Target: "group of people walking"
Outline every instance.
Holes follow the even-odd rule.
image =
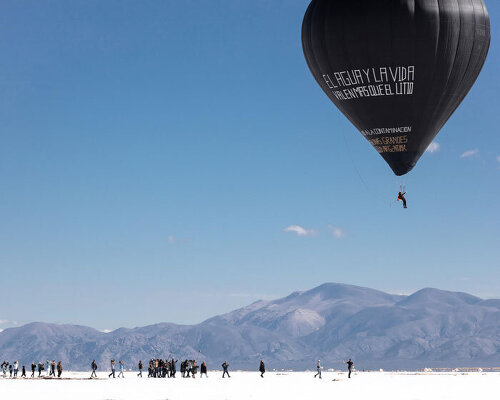
[[[18,377],[19,365],[18,361],[15,361],[13,365],[8,362],[9,361],[3,361],[1,365],[2,372],[3,378],[7,377],[7,371],[9,371],[9,375],[12,379],[12,377]],[[22,375],[26,376],[26,371],[24,366],[22,366]]]
[[[148,377],[155,378],[162,378],[171,377],[175,378],[177,371],[177,362],[179,361],[172,358],[171,360],[165,359],[151,359],[148,364]],[[142,377],[142,373],[143,365],[140,360],[138,366],[139,372],[138,376]],[[184,360],[181,364],[181,372],[184,376],[186,369]]]
[[[38,373],[37,377],[56,377],[56,370],[57,372],[57,377],[61,378],[62,373],[63,369],[61,360],[57,364],[55,360],[47,360],[45,363],[41,361],[37,363],[33,362],[31,364],[31,378],[35,378],[36,371]],[[9,371],[10,378],[26,378],[26,369],[24,364],[21,369],[21,374],[22,375],[18,376],[19,368],[19,363],[20,362],[16,361],[11,365],[8,361],[4,361],[1,365],[3,377],[7,377],[7,371]],[[42,371],[46,371],[45,375],[42,375]]]
[[[178,360],[173,359],[151,359],[148,364],[148,378],[175,378],[177,371],[177,364]],[[36,371],[39,377],[56,377],[61,378],[63,369],[61,361],[56,364],[56,360],[48,361],[45,362],[31,363],[31,378],[35,378]],[[195,378],[199,368],[200,377],[208,377],[206,363],[203,361],[199,367],[196,360],[186,360],[180,363],[180,371],[183,378]],[[1,365],[2,374],[5,379],[8,373],[10,378],[17,378],[19,371],[19,362],[16,361],[12,364],[5,360]],[[125,362],[119,359],[118,366],[119,372],[116,376],[116,360],[112,359],[110,362],[111,371],[107,378],[124,378]],[[226,377],[230,378],[228,361],[226,360],[221,365],[223,373],[222,378]],[[351,378],[354,364],[351,358],[347,361],[342,361],[347,364],[348,372],[348,378]],[[90,378],[97,378],[97,372],[98,366],[95,359],[91,364],[92,372]],[[316,365],[317,372],[314,377],[322,378],[321,373],[323,368],[319,359]],[[263,379],[266,371],[264,361],[260,360],[259,369],[260,375]],[[137,364],[138,370],[137,376],[142,377],[142,372],[144,368],[142,360]],[[20,378],[26,378],[26,369],[24,364],[21,369],[21,373]],[[41,375],[43,371],[46,371],[45,375]]]
[[[148,378],[175,378],[177,371],[177,364],[178,360],[173,359],[151,359],[148,364]],[[180,363],[180,371],[183,378],[195,378],[200,367],[200,379],[204,374],[207,378],[207,364],[204,362],[198,367],[197,360],[185,360]],[[226,377],[230,378],[228,361],[226,359],[221,366],[223,371],[222,378]],[[116,378],[116,362],[113,358],[110,362],[111,366],[111,372],[108,377]],[[350,359],[344,362],[348,367],[348,378],[351,378],[351,374],[353,369],[354,362]],[[322,369],[321,362],[319,359],[316,366],[317,372],[313,377],[321,379]],[[143,377],[143,373],[144,365],[141,359],[137,364],[138,370],[137,377]],[[264,360],[260,360],[259,369],[260,375],[263,379],[266,371]],[[91,365],[92,371],[91,378],[97,378],[96,370],[98,368],[95,360],[93,360]],[[124,371],[125,363],[119,360],[119,367],[120,371],[117,377],[124,377]]]
[[[151,359],[148,364],[148,378],[175,378],[177,371],[177,362],[179,361],[172,358],[171,360],[165,359]],[[199,368],[200,370],[200,377],[208,377],[207,372],[207,366],[204,361],[199,367],[196,361],[197,360],[188,360],[186,359],[180,363],[180,371],[183,378],[190,377],[195,378]],[[112,359],[110,362],[111,371],[107,378],[124,377],[125,362],[120,360],[118,363],[119,369],[118,375],[116,375],[116,360]],[[98,366],[95,359],[91,364],[92,372],[90,378],[97,378],[97,372]],[[144,365],[141,359],[137,364],[138,372],[137,377],[143,377],[143,373]]]
[[[175,378],[177,371],[177,364],[178,360],[173,359],[151,359],[148,364],[148,378]],[[189,360],[187,359],[181,362],[180,367],[181,376],[184,378],[195,378],[199,368],[200,378],[204,376],[208,378],[207,369],[207,364],[203,361],[199,366],[196,360]],[[112,359],[110,362],[111,371],[108,376],[108,378],[124,377],[125,364],[121,359],[118,363],[119,367],[119,372],[116,376],[116,360]],[[97,372],[98,366],[96,360],[93,360],[91,364],[92,372],[90,378],[97,378]],[[143,377],[143,373],[144,365],[141,359],[137,365],[138,370],[137,377]],[[222,365],[223,373],[223,379],[226,375],[230,377],[228,369],[229,365],[226,360]],[[261,360],[259,369],[262,377],[265,372],[264,362]]]
[[[116,378],[115,374],[116,372],[116,362],[113,358],[110,362],[111,368],[111,372],[108,376],[108,378],[112,378],[110,377]],[[120,360],[119,363],[119,369],[120,371],[117,377],[120,378],[120,377],[124,378],[125,377],[124,374],[125,363],[124,362]],[[95,363],[95,360],[92,362]]]

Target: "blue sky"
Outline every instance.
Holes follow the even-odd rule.
[[[5,0],[0,3],[0,251],[1,280],[0,328],[30,321],[77,323],[107,329],[166,321],[190,324],[263,298],[275,298],[329,281],[367,286],[395,293],[407,293],[428,286],[500,298],[500,138],[498,134],[500,78],[498,74],[500,2],[487,0],[492,24],[492,43],[486,65],[468,97],[436,139],[440,149],[424,155],[417,166],[406,178],[397,180],[380,156],[335,108],[312,79],[302,53],[299,31],[308,0],[196,1],[29,1]],[[403,210],[394,198],[401,181],[407,185],[409,210]]]

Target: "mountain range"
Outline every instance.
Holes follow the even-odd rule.
[[[97,360],[101,370],[107,369],[111,358],[125,361],[127,368],[134,368],[140,358],[144,361],[154,357],[205,360],[209,368],[217,368],[227,359],[232,369],[257,369],[260,359],[264,359],[268,368],[314,369],[317,359],[327,368],[343,368],[342,360],[352,357],[358,369],[417,369],[427,367],[445,367],[500,366],[500,300],[485,300],[465,293],[426,288],[409,295],[394,295],[368,288],[336,283],[327,283],[307,291],[295,292],[286,297],[271,301],[258,301],[250,305],[223,315],[216,316],[196,325],[182,325],[164,323],[131,329],[121,328],[107,334],[86,326],[53,324],[36,322],[13,328],[9,328],[0,333],[0,359],[20,362],[27,366],[33,361],[52,359],[61,360],[66,369],[87,370],[93,358]]]

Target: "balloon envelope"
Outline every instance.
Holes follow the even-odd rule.
[[[490,41],[489,17],[483,0],[312,0],[306,12],[302,27],[302,44],[306,60],[315,79],[331,100],[377,150],[397,175],[403,175],[410,171],[437,134],[462,101],[474,83],[486,59]]]

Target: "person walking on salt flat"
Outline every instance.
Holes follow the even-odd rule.
[[[263,360],[260,361],[259,370],[261,374],[261,378],[265,377],[264,376],[265,370],[265,365]]]
[[[228,369],[229,365],[226,360],[222,365],[223,370],[223,374],[222,378],[226,377],[225,376],[226,373],[229,378],[230,378],[230,376],[228,372]]]
[[[110,363],[111,365],[111,372],[108,376],[109,379],[112,375],[112,377],[115,378],[115,367],[116,363],[114,359],[112,359]]]
[[[203,361],[200,368],[200,377],[201,379],[204,373],[207,378],[208,378],[207,371],[207,367],[205,361]]]
[[[351,378],[352,369],[354,364],[351,358],[348,358],[350,359],[346,362],[344,361],[345,365],[346,363],[348,367],[348,378]]]
[[[176,362],[177,364],[178,360],[174,360],[174,358],[173,357],[170,363],[170,376],[174,378],[175,378],[176,370]]]
[[[322,366],[321,368],[320,360],[318,360],[317,365],[317,373],[314,375],[315,379],[318,375],[320,380],[322,378],[321,376],[321,372]]]
[[[124,377],[124,362],[120,360],[119,363],[120,373],[119,371],[118,377],[120,377],[120,375],[123,379]]]
[[[95,378],[93,377],[97,378],[97,376],[96,371],[98,367],[96,362],[94,359],[91,364],[92,372],[90,379],[91,378]]]

